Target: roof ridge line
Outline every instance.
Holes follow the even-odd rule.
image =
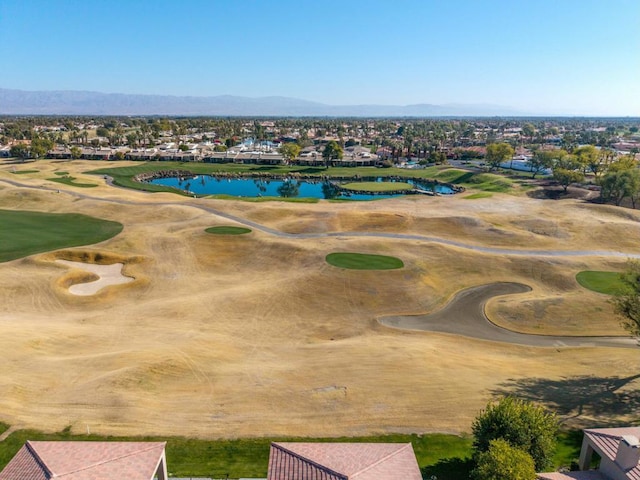
[[[37,451],[33,445],[32,445],[30,440],[27,440],[25,444],[28,450],[32,455],[38,464],[46,473],[50,477],[54,477],[55,475],[47,466],[46,464],[39,455]]]
[[[322,470],[326,471],[343,479],[348,480],[348,476],[342,473],[336,471],[330,468],[320,464],[300,454],[286,448],[275,442],[272,442],[272,445],[294,456],[299,458],[304,461]]]
[[[159,446],[158,444],[163,444],[163,449],[167,442],[152,442],[156,444],[148,447],[144,449],[133,452],[106,460],[101,461],[88,466],[56,475],[56,477],[61,477],[75,473],[93,468],[97,466],[106,464],[116,460],[118,460],[151,450]],[[90,443],[142,443],[140,442],[87,442]]]
[[[409,446],[411,446],[411,442],[405,444],[400,448],[396,450],[381,458],[377,461],[357,472],[352,475],[353,478],[367,471],[399,453],[405,449]]]

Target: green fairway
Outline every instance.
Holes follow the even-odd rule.
[[[63,177],[51,178],[47,179],[47,180],[76,187],[85,188],[96,187],[98,184],[86,183],[76,183],[74,177],[62,176]],[[55,173],[58,174],[60,173]]]
[[[67,247],[81,246],[97,243],[113,237],[122,231],[123,225],[117,222],[104,220],[80,214],[53,214],[40,212],[0,210],[0,257],[0,262],[5,262],[37,253],[45,252]]]
[[[331,265],[341,268],[363,270],[381,270],[398,269],[404,267],[404,263],[399,259],[395,257],[377,255],[354,253],[344,252],[342,253],[332,253],[326,256],[326,261]]]
[[[588,289],[602,294],[613,295],[619,293],[624,290],[624,285],[620,279],[620,273],[616,272],[598,271],[581,271],[576,275],[576,279],[581,286]]]
[[[16,170],[18,171],[10,172],[16,175],[26,174],[39,173],[39,170]]]
[[[386,192],[403,191],[412,190],[413,188],[412,184],[401,182],[356,182],[339,185],[344,189],[356,191],[371,192]]]
[[[242,227],[230,226],[217,226],[211,227],[205,230],[207,233],[223,235],[239,235],[249,233],[251,232],[251,229],[246,228]]]

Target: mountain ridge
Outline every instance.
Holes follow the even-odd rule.
[[[487,104],[462,104],[452,103],[439,105],[425,103],[405,105],[385,105],[371,104],[349,105],[332,105],[296,98],[280,96],[250,97],[230,95],[206,96],[186,96],[143,94],[106,93],[91,91],[69,90],[33,91],[0,88],[0,114],[5,115],[138,115],[197,116],[285,116],[374,117],[426,117],[449,116],[517,116],[526,114],[510,107]]]

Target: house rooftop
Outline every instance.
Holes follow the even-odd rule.
[[[268,480],[288,480],[295,477],[295,473],[305,472],[308,478],[319,478],[337,480],[421,480],[421,473],[411,444],[385,443],[272,443],[269,464],[269,473]]]
[[[48,480],[52,479],[75,480],[151,480],[159,472],[159,468],[164,460],[165,442],[124,442],[28,441],[24,445],[0,473],[0,480]]]

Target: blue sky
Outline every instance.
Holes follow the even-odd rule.
[[[226,0],[90,0],[0,0],[0,88],[31,90],[86,90],[107,92],[209,96],[226,94],[256,97],[280,95],[333,104],[487,103],[509,106],[535,114],[640,115],[640,0]]]

